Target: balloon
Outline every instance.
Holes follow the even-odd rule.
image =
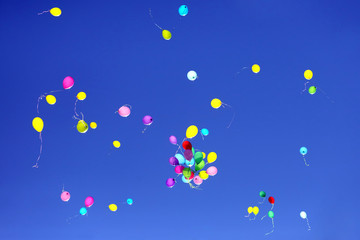
[[[130,205],[134,204],[133,203],[133,200],[130,198],[127,199],[127,204]]]
[[[192,180],[194,177],[194,172],[191,171],[191,174],[189,178],[188,179],[188,180]]]
[[[124,105],[125,106],[120,107],[118,110],[118,112],[121,117],[128,117],[130,115],[131,111],[129,107]]]
[[[175,168],[175,172],[178,174],[182,174],[182,172],[185,167],[180,165],[177,165]]]
[[[60,196],[62,201],[66,202],[69,201],[70,197],[70,193],[66,191],[64,191],[60,194],[62,195]]]
[[[186,131],[186,137],[191,139],[191,138],[195,137],[198,133],[198,128],[194,125],[192,125],[188,127]]]
[[[110,211],[114,211],[113,212],[117,211],[117,205],[115,204],[110,204],[109,207]]]
[[[64,78],[63,83],[63,87],[65,90],[70,89],[73,87],[74,83],[74,79],[72,77],[68,76]]]
[[[196,164],[199,164],[202,160],[203,162],[203,153],[201,152],[196,152],[194,156],[194,157]]]
[[[192,146],[190,142],[188,141],[184,141],[182,144],[183,148],[186,150],[192,150]]]
[[[78,100],[82,101],[86,99],[86,93],[84,92],[79,92],[76,97],[77,97]]]
[[[46,98],[47,103],[51,105],[54,105],[56,103],[56,99],[55,96],[51,95],[47,95]]]
[[[306,147],[302,147],[300,148],[300,152],[302,155],[306,155],[308,150],[307,149]]]
[[[195,161],[193,157],[190,161],[186,160],[185,162],[185,166],[186,165],[190,167],[194,165],[195,163]]]
[[[194,177],[194,180],[193,180],[196,185],[201,185],[203,181],[203,179],[202,179],[198,176]]]
[[[80,213],[81,215],[85,215],[87,213],[87,209],[84,207],[83,206],[80,210]]]
[[[192,146],[192,153],[194,157],[195,154],[195,150]]]
[[[148,115],[146,115],[145,117],[144,115],[143,122],[145,125],[151,125],[153,121],[152,117]]]
[[[307,215],[305,211],[301,211],[300,213],[300,217],[304,219],[308,218],[307,217]]]
[[[186,179],[183,174],[182,179],[182,181],[185,183],[189,183],[192,181],[190,179]]]
[[[204,168],[205,164],[205,163],[202,159],[200,163],[199,161],[199,163],[195,165],[195,171],[198,171]]]
[[[174,166],[179,165],[179,162],[177,158],[175,157],[170,157],[169,162],[170,164]]]
[[[207,171],[200,171],[199,173],[199,177],[204,180],[208,179],[209,175],[205,172]]]
[[[35,130],[40,133],[41,132],[42,132],[44,125],[43,120],[41,118],[37,117],[35,117],[32,122],[32,125]]]
[[[184,168],[182,172],[184,177],[187,178],[189,178],[191,175],[191,169],[189,168]]]
[[[264,198],[265,196],[266,198],[266,193],[264,191],[260,191],[259,195]]]
[[[250,205],[250,208],[249,206],[247,210],[250,215],[253,211],[253,209]]]
[[[312,95],[316,93],[316,87],[315,86],[311,86],[308,90],[308,92]]]
[[[187,78],[191,81],[195,81],[197,78],[197,73],[194,71],[192,70],[187,73]]]
[[[62,12],[60,8],[56,7],[54,9],[53,7],[50,11],[50,14],[56,17],[59,17],[60,16]]]
[[[252,70],[255,74],[256,73],[260,72],[260,66],[257,64],[255,64],[252,66]]]
[[[254,208],[253,206],[253,212],[255,216],[259,213],[259,209],[256,205]]]
[[[183,155],[178,153],[178,154],[175,155],[175,156],[178,160],[180,165],[185,164],[185,159]]]
[[[208,154],[207,161],[208,159],[208,163],[212,163],[216,161],[217,159],[217,154],[215,152],[211,152]]]
[[[77,126],[77,130],[81,133],[86,133],[88,130],[88,124],[83,120],[79,120]]]
[[[166,40],[170,40],[172,36],[171,32],[167,30],[163,30],[162,33],[163,38]]]
[[[180,16],[186,16],[188,13],[188,7],[185,5],[181,5],[178,10]]]
[[[113,145],[115,148],[119,148],[121,144],[120,143],[119,141],[115,140],[114,142],[113,140]]]
[[[273,197],[271,195],[268,199],[269,203],[274,204],[275,201]]]
[[[168,178],[166,181],[166,185],[170,188],[172,188],[175,184],[175,179],[173,178]]]
[[[94,204],[94,200],[93,197],[90,196],[86,198],[85,201],[85,205],[86,207],[90,207]]]
[[[269,211],[268,214],[269,217],[272,218],[274,217],[274,212],[273,211]]]
[[[219,99],[215,98],[211,101],[211,105],[214,109],[218,109],[222,104],[222,103]]]
[[[170,144],[171,143],[174,145],[178,144],[177,143],[177,138],[176,137],[172,135],[172,136],[169,137]]]
[[[215,176],[216,175],[218,171],[216,167],[212,166],[210,167],[206,170],[206,171],[209,176]]]
[[[304,75],[305,79],[310,80],[311,80],[313,76],[313,72],[310,70],[306,70],[304,73]]]
[[[207,158],[206,157],[206,154],[203,152],[202,151],[203,159]]]
[[[193,157],[193,154],[191,150],[185,150],[184,152],[184,156],[186,160],[190,161]]]
[[[207,136],[209,134],[209,130],[204,128],[202,130],[201,128],[201,133],[205,136]]]
[[[91,121],[90,126],[92,129],[96,129],[97,127],[97,123],[93,122],[92,123]]]

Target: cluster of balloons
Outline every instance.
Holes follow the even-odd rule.
[[[306,166],[310,166],[309,165],[306,161],[305,156],[306,155],[308,151],[306,147],[301,147],[300,150],[301,155],[302,154],[304,161],[304,162]]]
[[[87,213],[87,209],[85,208],[89,208],[94,204],[94,200],[93,197],[90,196],[86,198],[85,201],[85,207],[82,207],[79,212],[80,212],[81,215],[86,215]]]
[[[55,17],[59,17],[62,13],[61,9],[57,7],[55,7],[49,10],[45,11],[44,11],[40,13],[37,14],[40,15],[41,15],[45,13],[50,12],[51,15]]]
[[[256,214],[257,215],[259,212],[259,208],[257,206],[251,207],[252,206],[248,207],[247,212],[248,210],[248,215],[244,217],[250,217],[250,215],[252,212],[255,216],[253,219],[248,218],[250,219],[248,220],[255,220]]]
[[[306,89],[306,86],[313,77],[313,73],[312,71],[308,69],[308,71],[307,69],[304,73],[304,78],[307,80],[305,84],[304,83],[305,89],[304,87],[303,93]],[[308,90],[309,94],[314,95],[316,92],[317,88],[314,86],[310,86]]]
[[[109,210],[113,212],[116,212],[118,208],[116,204],[110,204],[109,206]],[[133,200],[130,198],[128,198],[126,202],[128,205],[132,205],[133,204]]]

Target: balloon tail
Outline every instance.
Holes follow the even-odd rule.
[[[304,156],[303,155],[304,162],[306,166],[309,166],[309,164],[307,164],[307,162]]]
[[[142,132],[143,134],[147,129],[147,125]]]
[[[37,157],[36,164],[32,167],[37,168],[38,168],[38,163],[40,159],[42,152],[42,147],[43,143],[42,139],[41,132],[39,133],[40,145],[40,150],[38,158]]]
[[[320,92],[321,92],[325,95],[327,99],[333,103],[334,103],[336,102],[332,100],[322,89],[318,88]]]
[[[228,127],[229,129],[232,124],[234,120],[236,114],[232,106],[224,103],[223,102],[221,106],[224,106],[222,107],[226,106],[231,108],[233,112],[233,116],[228,126],[227,125],[227,129]]]
[[[266,235],[268,235],[274,232],[274,221],[272,217],[272,224],[273,228],[270,232],[265,234]]]
[[[308,231],[312,230],[311,229],[310,225],[309,224],[308,218],[306,218],[307,223],[308,227]]]
[[[250,216],[250,212],[247,216],[243,216],[247,218]]]
[[[74,106],[74,112],[76,116],[80,116],[79,115],[77,112],[77,105],[78,99],[76,99]]]
[[[37,14],[40,15],[41,15],[45,13],[49,12],[49,9],[48,11],[44,11],[40,13]]]
[[[198,190],[203,190],[198,187],[200,186],[196,186],[192,185],[189,181],[189,184],[190,188]]]
[[[270,210],[270,211],[273,210],[274,206],[274,204],[272,204],[272,206]]]
[[[261,222],[266,216],[265,214],[261,219]]]
[[[179,146],[175,154],[177,154],[179,150],[183,153],[181,147],[181,145],[177,144]],[[181,143],[182,144],[186,139],[187,138],[184,138]]]
[[[200,133],[203,140],[204,140],[204,135],[201,133]]]
[[[155,21],[152,14],[151,9],[150,7],[149,10],[149,15],[151,18],[155,26],[157,27],[161,30],[162,30],[164,29],[160,27]]]
[[[304,88],[301,93],[301,94],[306,91],[306,85],[310,82],[308,81],[304,84]]]
[[[252,221],[256,219],[256,216],[253,217],[255,218],[249,218],[249,221]]]
[[[265,197],[264,197],[262,202],[258,202],[259,204],[263,204],[265,200]]]
[[[39,115],[39,104],[43,97],[45,97],[45,95],[41,95],[38,99],[37,104],[37,112]]]

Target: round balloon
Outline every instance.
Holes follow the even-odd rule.
[[[174,166],[179,165],[179,162],[177,158],[175,157],[170,157],[169,162],[170,164]]]
[[[170,40],[172,36],[171,32],[167,30],[163,30],[162,33],[163,38],[166,40]]]
[[[115,148],[119,148],[121,145],[119,141],[115,140],[114,142],[113,140],[113,145]]]
[[[300,217],[304,219],[308,218],[307,217],[307,215],[305,211],[301,211],[300,213]]]
[[[213,166],[209,167],[206,171],[206,173],[210,176],[215,176],[216,175],[218,171],[216,167]]]
[[[64,191],[60,194],[62,195],[60,196],[62,201],[66,202],[69,201],[70,197],[70,193],[66,191]]]
[[[304,75],[305,79],[310,80],[311,80],[313,76],[313,72],[310,70],[306,70],[304,73]]]
[[[182,174],[186,177],[184,178],[189,178],[190,177],[192,172],[190,168],[184,168],[182,172]]]
[[[199,177],[204,180],[208,179],[209,176],[206,171],[200,171],[199,173]]]
[[[184,156],[186,160],[190,161],[193,157],[193,155],[192,150],[185,150],[184,152]]]
[[[44,125],[43,120],[41,118],[37,117],[35,117],[32,122],[32,125],[35,130],[40,133],[41,132],[42,132]]]
[[[193,157],[190,161],[186,160],[185,162],[185,166],[186,165],[190,167],[192,167],[195,163],[195,161]]]
[[[51,105],[54,105],[56,102],[56,98],[52,95],[47,95],[46,98],[47,103]]]
[[[255,74],[256,73],[260,72],[260,66],[257,64],[255,64],[252,66],[252,70]]]
[[[198,128],[194,125],[192,125],[188,127],[186,131],[186,137],[191,139],[191,138],[195,137],[198,133]]]
[[[77,128],[78,132],[82,133],[86,133],[88,130],[88,124],[83,120],[79,120],[77,124]]]
[[[177,165],[175,168],[175,172],[178,174],[182,174],[182,172],[185,167],[180,165]]]
[[[274,217],[274,212],[273,211],[269,211],[268,214],[269,217],[272,218]]]
[[[181,5],[178,10],[180,16],[186,16],[188,13],[188,7],[185,5]]]
[[[56,17],[59,17],[60,16],[62,12],[60,8],[56,7],[54,9],[53,7],[50,11],[50,14]]]
[[[172,188],[175,184],[175,179],[173,178],[168,178],[166,181],[166,185],[170,188]]]
[[[201,162],[196,164],[195,167],[195,171],[198,171],[203,169],[205,165],[205,163],[202,159]]]
[[[90,196],[86,198],[85,201],[85,205],[86,207],[90,207],[94,204],[94,200],[93,197]]]
[[[204,136],[208,136],[209,132],[209,130],[204,128],[202,130],[201,128],[201,132]]]
[[[134,204],[133,203],[133,199],[129,198],[127,200],[127,204],[130,205]]]
[[[203,159],[207,158],[206,157],[206,154],[203,152],[202,151]]]
[[[196,152],[194,156],[195,161],[198,165],[202,160],[203,162],[203,156],[202,152]]]
[[[185,183],[189,183],[192,181],[189,179],[185,178],[184,174],[182,177],[182,181]]]
[[[178,153],[178,154],[175,155],[175,156],[178,160],[180,165],[186,164],[185,163],[185,159],[183,155]]]
[[[316,93],[316,87],[315,86],[311,86],[308,90],[308,92],[312,95]]]
[[[183,148],[186,150],[192,150],[192,146],[190,142],[188,141],[184,141],[182,144]]]
[[[249,206],[247,210],[250,215],[253,211],[253,209],[250,205],[250,208]]]
[[[211,105],[214,109],[218,109],[222,104],[222,103],[219,99],[215,98],[211,101]]]
[[[63,87],[65,90],[70,89],[73,87],[74,83],[74,79],[72,77],[68,76],[64,78],[63,83]]]
[[[130,115],[131,111],[129,107],[124,105],[125,106],[120,107],[118,110],[118,112],[121,117],[128,117]]]
[[[217,159],[217,154],[214,152],[210,152],[207,157],[208,163],[212,163],[216,161]]]
[[[259,213],[259,209],[256,205],[254,208],[253,206],[253,212],[255,216]]]
[[[117,205],[115,204],[110,204],[109,207],[110,211],[114,211],[113,212],[117,211]]]
[[[90,126],[92,129],[96,129],[97,127],[97,123],[96,122],[92,122],[91,121]]]
[[[261,196],[259,197],[264,197],[262,198],[266,197],[266,193],[264,191],[260,191],[259,195]]]
[[[195,81],[197,78],[197,73],[194,71],[192,70],[187,73],[187,78],[191,81]]]
[[[83,206],[80,210],[80,213],[81,215],[85,215],[87,213],[87,209],[84,207]]]
[[[152,117],[148,115],[147,115],[143,117],[143,124],[147,125],[151,125],[153,121]]]
[[[302,155],[306,155],[308,150],[307,149],[306,147],[302,147],[300,148],[300,152]]]
[[[195,176],[193,180],[196,185],[201,185],[203,181],[204,180],[199,177],[200,176]]]
[[[274,204],[275,201],[273,197],[271,195],[268,199],[268,200],[270,204]]]
[[[84,92],[79,92],[76,97],[77,97],[78,100],[82,101],[86,99],[86,93]]]
[[[172,136],[169,137],[169,140],[171,144],[176,145],[177,143],[177,138],[176,137],[172,135]]]

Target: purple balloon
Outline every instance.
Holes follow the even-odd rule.
[[[145,125],[151,125],[153,121],[152,117],[148,115],[146,115],[145,117],[144,115],[143,122]]]
[[[193,155],[192,150],[185,150],[184,152],[184,156],[186,160],[190,161],[193,157]]]
[[[172,136],[169,137],[170,144],[171,143],[174,145],[178,144],[177,143],[177,138],[176,137],[172,135]]]
[[[175,157],[170,157],[169,162],[170,164],[174,166],[179,165],[179,162],[177,158]]]
[[[172,188],[175,184],[175,179],[173,178],[168,178],[166,182],[166,185],[170,188]]]

